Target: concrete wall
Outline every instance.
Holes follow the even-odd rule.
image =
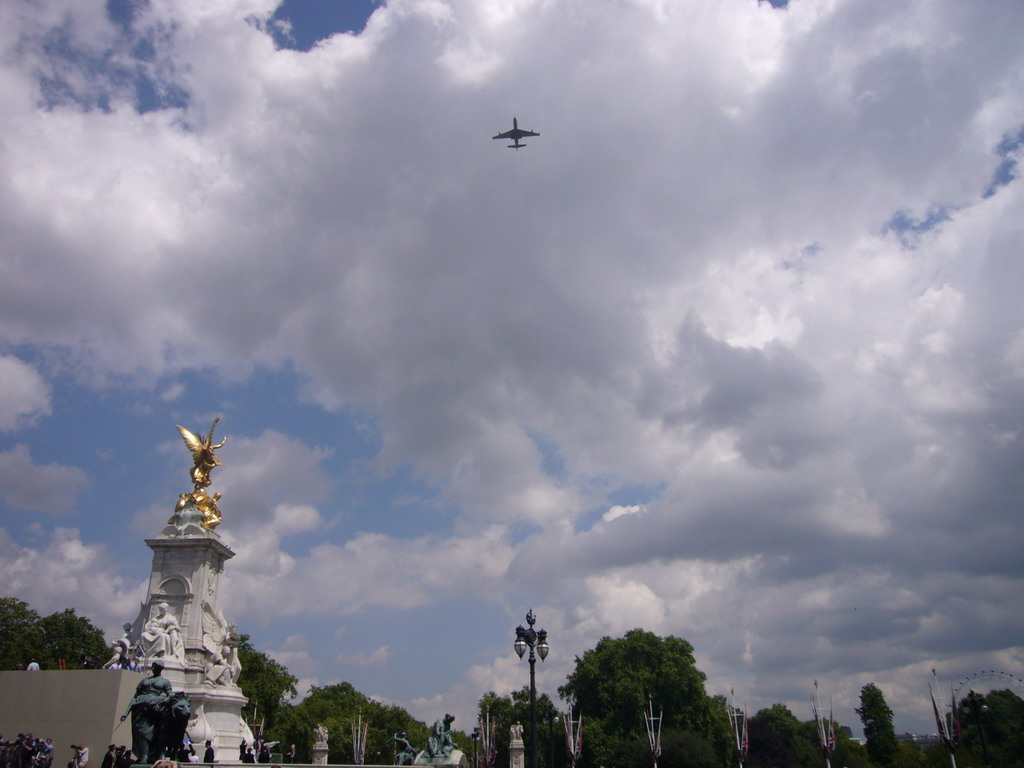
[[[139,682],[146,676],[141,673],[119,670],[70,670],[66,671],[0,671],[0,735],[12,740],[18,733],[30,733],[39,738],[52,738],[54,746],[54,768],[64,768],[73,756],[70,744],[84,744],[90,749],[90,768],[98,768],[110,743],[131,745],[130,719],[122,724],[118,720],[127,707]]]

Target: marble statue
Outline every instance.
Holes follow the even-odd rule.
[[[446,714],[443,718],[437,720],[432,727],[426,750],[427,756],[431,758],[446,758],[450,756],[455,746],[452,737],[451,724],[455,718],[450,714]]]
[[[140,764],[150,764],[163,757],[167,751],[172,750],[172,756],[181,745],[191,713],[191,704],[183,692],[173,692],[171,684],[162,674],[164,667],[162,662],[158,660],[153,662],[150,676],[140,682],[125,712],[120,718],[122,722],[131,714],[132,750]]]
[[[323,744],[327,743],[329,732],[327,728],[321,724],[318,724],[314,729],[314,742]]]
[[[523,726],[517,722],[511,726],[510,733],[511,741],[523,741]]]
[[[204,670],[205,678],[204,683],[215,686],[234,685],[238,682],[242,667],[238,657],[238,649],[241,640],[236,624],[230,624],[226,621],[220,608],[215,609],[205,599],[202,604],[203,645],[208,654]]]
[[[131,646],[129,635],[132,628],[132,623],[125,623],[123,626],[123,632],[122,636],[111,644],[111,650],[112,654],[109,660],[103,665],[103,669],[122,668],[128,660],[128,656]]]
[[[181,636],[181,628],[176,618],[170,613],[168,603],[162,602],[157,605],[157,614],[147,621],[142,632],[139,643],[140,650],[147,659],[173,658],[183,663],[185,662],[184,646]]]

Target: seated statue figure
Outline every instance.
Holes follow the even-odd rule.
[[[432,727],[427,746],[426,753],[433,758],[444,758],[450,756],[455,746],[452,736],[451,725],[455,718],[450,714],[445,714],[444,718],[437,720]]]
[[[153,616],[146,624],[140,638],[140,648],[147,659],[173,658],[184,663],[184,646],[181,636],[181,629],[177,620],[169,611],[169,606],[165,601],[157,605],[157,615]]]

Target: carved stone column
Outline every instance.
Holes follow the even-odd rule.
[[[517,723],[511,727],[510,750],[510,768],[524,768],[525,764],[525,749],[522,734],[523,729],[521,724]]]

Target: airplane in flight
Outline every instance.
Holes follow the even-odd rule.
[[[494,136],[493,139],[511,139],[515,142],[507,147],[517,149],[527,146],[519,141],[521,138],[541,135],[538,133],[518,128],[517,118],[513,117],[513,129],[509,131]]]

